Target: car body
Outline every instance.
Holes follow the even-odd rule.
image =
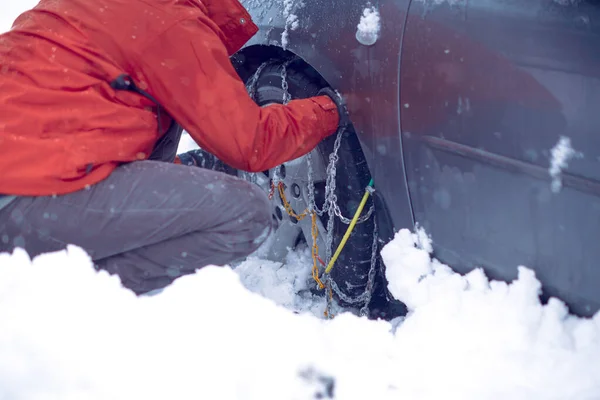
[[[383,239],[388,241],[397,230],[422,226],[432,238],[435,257],[463,273],[482,266],[491,278],[509,281],[516,278],[518,265],[532,268],[544,286],[544,297],[556,296],[565,301],[574,313],[588,317],[600,309],[600,173],[600,6],[598,2],[561,0],[381,0],[370,3],[354,0],[244,0],[244,4],[261,30],[241,51],[240,55],[258,46],[265,48],[265,60],[271,48],[281,48],[302,58],[348,99],[352,120],[369,167],[381,205],[376,210],[380,225],[389,227]],[[381,24],[376,42],[369,46],[357,41],[357,27],[366,7],[377,9]]]

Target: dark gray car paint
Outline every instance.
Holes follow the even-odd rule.
[[[413,228],[416,221],[433,237],[435,256],[462,273],[482,265],[490,277],[507,280],[515,278],[519,264],[533,269],[544,285],[545,295],[560,296],[577,314],[589,316],[600,308],[600,248],[597,244],[600,234],[600,7],[599,2],[546,0],[383,0],[370,2],[381,12],[382,32],[374,46],[362,46],[355,38],[357,25],[367,2],[351,0],[314,0],[294,1],[286,12],[283,1],[242,1],[262,30],[246,47],[269,44],[281,47],[287,11],[298,16],[299,26],[294,30],[288,26],[287,49],[310,63],[333,86],[348,96],[352,117],[378,190],[387,205],[394,229]],[[564,170],[562,191],[552,192],[549,171],[550,151],[562,135],[570,137],[574,148],[583,154]]]

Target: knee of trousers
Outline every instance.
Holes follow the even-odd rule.
[[[254,244],[257,248],[264,243],[274,228],[272,213],[272,205],[265,193],[256,185],[251,185],[248,203],[248,218],[249,224],[247,224],[251,236],[254,237]]]

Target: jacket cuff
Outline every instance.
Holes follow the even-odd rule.
[[[312,101],[317,104],[316,111],[319,115],[320,121],[325,128],[330,134],[335,133],[338,127],[340,122],[340,118],[336,103],[328,96],[324,95],[311,98]]]

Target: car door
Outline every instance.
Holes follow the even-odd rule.
[[[400,91],[402,139],[410,195],[416,221],[432,236],[436,256],[462,273],[481,266],[492,278],[507,280],[516,278],[518,265],[533,268],[544,286],[544,296],[559,296],[578,314],[591,315],[600,308],[600,269],[597,264],[600,254],[600,142],[600,13],[598,6],[585,2],[563,5],[551,0],[514,1],[502,0],[440,1],[413,0],[404,34]]]

